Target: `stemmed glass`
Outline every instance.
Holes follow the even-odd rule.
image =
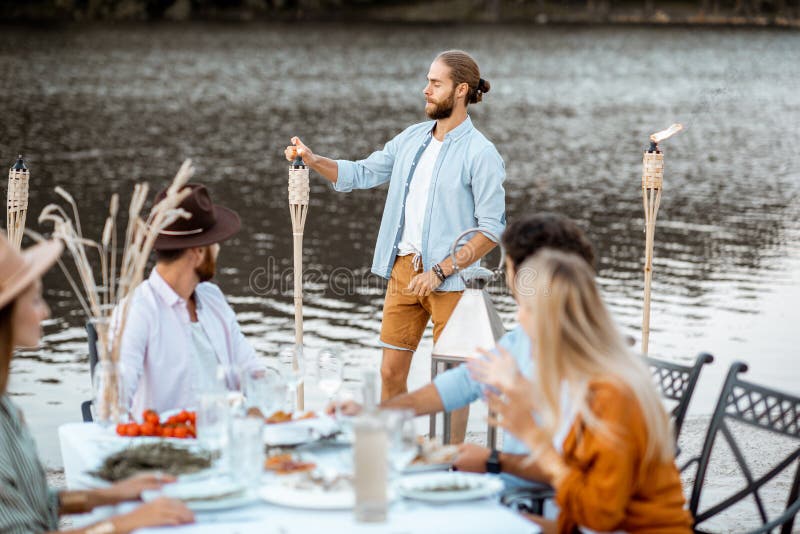
[[[327,395],[329,404],[333,399],[342,386],[343,382],[343,377],[344,363],[340,351],[333,349],[323,349],[318,352],[317,357],[317,380],[319,389]]]
[[[288,388],[288,393],[290,397],[289,404],[293,414],[296,406],[297,388],[304,382],[305,376],[305,364],[302,345],[296,344],[282,348],[279,352],[278,359],[280,367],[280,373]]]
[[[247,370],[242,375],[242,386],[247,408],[257,408],[264,417],[269,417],[274,413],[282,408],[285,402],[287,388],[282,379],[279,371],[271,367]]]

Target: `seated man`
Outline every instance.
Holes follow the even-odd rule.
[[[502,241],[506,254],[507,285],[513,288],[514,273],[525,260],[545,247],[578,254],[593,268],[595,259],[592,246],[583,232],[572,220],[560,215],[544,213],[527,217],[511,223],[503,233]],[[417,415],[425,415],[446,411],[453,411],[468,405],[483,396],[482,385],[472,378],[466,364],[437,375],[433,382],[415,391],[395,397],[384,402],[381,406],[385,408],[404,408],[413,409]],[[505,473],[513,477],[504,477],[507,484],[513,485],[523,483],[519,478],[529,479],[536,478],[528,471],[534,467],[528,460],[528,448],[507,432],[503,439],[503,452],[491,451],[487,448],[472,444],[461,444],[454,466],[463,471]],[[498,343],[512,355],[519,369],[529,379],[534,371],[530,355],[531,343],[521,327],[517,326],[501,338]],[[342,408],[345,413],[358,411],[359,407],[354,404],[346,404]]]
[[[148,408],[159,411],[197,407],[200,393],[221,384],[220,379],[225,380],[227,388],[234,388],[238,380],[237,369],[242,370],[260,367],[255,351],[242,334],[234,312],[217,285],[208,281],[214,276],[220,243],[237,233],[241,225],[238,215],[230,209],[212,203],[207,189],[203,185],[187,184],[193,191],[179,206],[192,216],[179,219],[160,233],[155,242],[156,264],[149,277],[133,293],[121,346],[121,357],[125,395],[135,415]],[[155,203],[165,196],[166,191],[162,191],[156,198]],[[218,366],[225,371],[219,376]]]

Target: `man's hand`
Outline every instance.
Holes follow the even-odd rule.
[[[126,479],[106,488],[97,491],[104,503],[110,504],[114,504],[126,501],[140,500],[142,491],[159,489],[165,484],[175,482],[176,478],[170,475],[154,474],[139,474]]]
[[[285,148],[285,155],[286,159],[291,162],[295,160],[298,155],[302,157],[303,161],[306,165],[310,166],[314,158],[313,152],[301,141],[299,137],[296,136],[291,139],[292,145]]]
[[[194,515],[183,502],[176,500],[160,497],[137,508],[131,512],[111,519],[117,533],[128,533],[141,528],[164,526],[175,526],[194,522]]]
[[[438,276],[432,271],[428,271],[417,275],[412,278],[407,289],[411,294],[422,297],[430,295],[434,290],[440,286],[442,282]]]
[[[495,353],[481,349],[476,350],[484,357],[479,359],[471,359],[467,364],[470,374],[474,380],[495,388],[505,393],[510,391],[518,378],[522,378],[519,372],[515,361],[512,355],[505,349],[502,346],[498,345]]]
[[[347,401],[336,402],[332,402],[326,406],[325,411],[326,415],[333,415],[338,414],[346,416],[354,416],[360,414],[363,408],[361,404],[351,400],[345,400]]]
[[[459,453],[453,464],[459,471],[482,473],[486,473],[486,463],[491,453],[490,449],[474,444],[463,444],[459,446]]]

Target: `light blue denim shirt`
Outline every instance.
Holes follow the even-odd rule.
[[[440,396],[445,411],[454,411],[484,397],[483,385],[472,378],[466,365],[459,366],[437,375],[433,382]],[[509,352],[514,359],[520,372],[528,379],[533,378],[534,366],[531,356],[531,345],[529,337],[519,325],[499,339],[498,344]],[[530,451],[524,444],[515,438],[512,434],[505,432],[503,438],[503,452],[510,454],[526,454]]]
[[[435,164],[425,212],[422,239],[422,259],[425,272],[448,257],[451,244],[460,233],[469,228],[476,227],[490,232],[499,237],[505,226],[505,193],[502,185],[505,178],[504,164],[494,145],[473,126],[468,116],[463,123],[446,134],[443,145]],[[428,121],[409,127],[387,143],[384,148],[359,161],[338,160],[338,178],[333,189],[341,192],[372,188],[389,182],[389,189],[375,249],[371,271],[378,276],[389,279],[403,231],[406,199],[417,163],[430,142],[435,121]],[[450,277],[436,290],[455,291],[465,288],[459,277]]]
[[[433,382],[440,396],[445,411],[454,411],[484,397],[484,386],[472,378],[465,364],[463,364],[436,376]],[[536,367],[531,356],[531,340],[519,324],[499,340],[498,345],[504,348],[512,355],[520,372],[528,379],[533,379]],[[573,407],[569,395],[568,388],[562,385],[561,396],[561,408],[563,421],[553,439],[553,444],[557,451],[561,451],[565,439],[574,421]],[[509,432],[504,432],[502,449],[504,453],[520,455],[529,454],[529,448]],[[524,486],[538,486],[541,485],[506,473],[500,473],[506,487]],[[534,417],[538,420],[538,415],[534,413]]]

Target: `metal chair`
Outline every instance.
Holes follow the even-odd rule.
[[[782,534],[789,534],[792,530],[795,517],[800,509],[798,494],[800,487],[800,444],[785,458],[762,476],[755,478],[745,459],[728,423],[735,421],[800,441],[800,397],[791,395],[741,380],[738,375],[747,371],[747,364],[736,362],[731,365],[709,426],[701,454],[689,462],[698,465],[689,506],[695,521],[695,532],[704,532],[696,527],[709,519],[723,512],[733,505],[750,496],[754,497],[762,525],[751,534],[770,532],[780,526]],[[705,481],[709,461],[717,438],[721,433],[731,450],[738,466],[747,481],[747,485],[742,489],[734,491],[723,500],[703,511],[699,511],[699,503]],[[780,517],[770,520],[767,516],[759,491],[763,486],[779,474],[790,468],[793,464],[797,465],[785,508]]]
[[[645,358],[661,395],[667,400],[676,401],[677,405],[669,412],[672,416],[676,443],[701,371],[704,365],[712,363],[714,359],[712,355],[707,353],[700,353],[692,366],[685,366],[666,361],[653,358]],[[514,488],[505,492],[501,495],[501,503],[515,510],[528,513],[542,514],[545,500],[554,498],[554,491],[550,486],[544,486]],[[681,471],[685,470],[691,463],[682,466]]]
[[[89,352],[90,376],[93,383],[93,379],[95,368],[98,362],[98,358],[96,342],[97,342],[97,333],[95,327],[91,322],[87,322],[85,326],[87,333]],[[85,422],[92,422],[93,418],[91,410],[92,400],[88,400],[81,403],[81,410],[84,423]]]
[[[645,358],[661,395],[665,399],[677,402],[676,406],[671,411],[676,443],[677,441],[695,388],[704,364],[711,364],[714,360],[713,355],[706,353],[700,353],[696,358],[693,365],[687,366],[649,357]]]

